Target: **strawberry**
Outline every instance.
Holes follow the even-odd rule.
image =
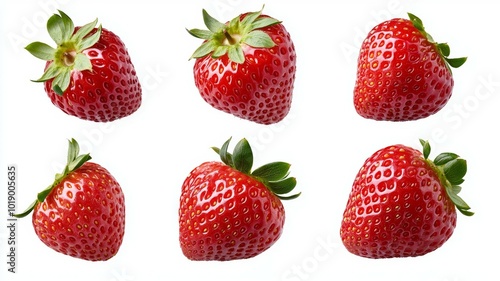
[[[69,142],[68,161],[63,173],[56,175],[55,180],[48,188],[38,194],[37,198],[25,212],[14,215],[19,218],[24,217],[33,211],[32,220],[35,232],[41,241],[56,251],[73,257],[91,261],[105,261],[116,255],[122,243],[125,225],[125,214],[124,195],[118,182],[106,169],[96,163],[86,162],[91,159],[89,154],[79,155],[79,147],[77,142],[73,139]]]
[[[194,81],[203,99],[213,107],[217,109],[235,116],[261,124],[271,124],[276,123],[284,119],[290,110],[296,69],[296,55],[294,45],[289,34],[280,21],[259,12],[245,13],[224,24],[211,17],[204,9],[203,17],[208,30],[191,29],[187,31],[192,35],[205,41],[195,52],[191,58],[196,58],[194,66]]]
[[[292,199],[298,197],[301,193],[288,196],[284,195],[292,191],[296,185],[296,179],[288,176],[290,164],[282,162],[274,162],[260,167],[251,172],[253,161],[253,155],[249,144],[244,138],[236,145],[232,154],[227,152],[230,139],[220,148],[213,148],[220,156],[222,162],[215,161],[205,162],[193,169],[183,183],[179,211],[179,232],[180,245],[183,253],[189,260],[217,260],[222,261],[251,258],[269,249],[281,236],[285,218],[285,211],[280,199]]]
[[[407,121],[421,119],[434,114],[443,108],[451,97],[454,83],[450,67],[459,67],[466,61],[466,57],[458,58],[448,58],[451,48],[445,43],[436,43],[430,35],[425,31],[422,21],[413,14],[408,13],[410,20],[399,18],[393,19],[380,23],[371,30],[362,44],[358,60],[357,76],[354,89],[354,107],[359,115],[367,119],[394,121]]]
[[[40,59],[47,61],[44,74],[34,82],[44,82],[44,87],[46,92],[53,104],[67,114],[86,120],[90,120],[98,122],[107,122],[128,116],[136,111],[141,105],[142,93],[140,84],[126,47],[119,37],[112,32],[100,26],[96,28],[97,20],[80,27],[74,27],[73,21],[63,12],[59,11],[60,15],[55,14],[49,18],[47,25],[48,31],[51,37],[56,43],[57,47],[53,48],[44,43],[36,42],[29,44],[26,48],[31,54]]]
[[[393,145],[380,149],[367,159],[356,176],[343,216],[340,232],[341,239],[347,250],[356,255],[369,258],[385,258],[422,256],[439,248],[450,238],[456,226],[456,209],[467,216],[473,215],[470,208],[458,194],[461,189],[460,185],[467,170],[467,161],[452,153],[441,153],[433,161],[428,158],[430,151],[429,142],[421,140],[423,147],[423,153],[413,148],[402,145]]]

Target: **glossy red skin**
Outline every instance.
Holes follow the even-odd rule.
[[[446,66],[445,62],[439,54],[435,45],[427,40],[413,25],[411,21],[406,19],[392,19],[378,25],[371,30],[362,45],[358,60],[357,77],[354,90],[354,105],[358,114],[365,118],[377,120],[400,121],[407,121],[421,119],[434,114],[443,108],[451,96],[454,83],[451,73]]]
[[[456,225],[456,213],[455,206],[448,197],[436,173],[424,159],[420,152],[412,148],[401,145],[395,145],[379,150],[368,158],[356,176],[343,216],[340,233],[342,241],[348,251],[356,255],[369,258],[380,258],[411,257],[424,255],[441,247],[451,236]]]
[[[60,96],[52,90],[52,79],[45,82],[45,89],[53,104],[69,115],[75,116],[81,119],[99,122],[110,122],[131,115],[140,107],[142,100],[142,89],[135,70],[125,45],[118,36],[106,29],[102,28],[101,36],[97,43],[83,52],[91,61],[93,71],[81,71],[73,70],[69,88]]]
[[[279,122],[286,117],[291,107],[296,68],[296,55],[294,45],[288,32],[282,24],[277,24],[260,29],[267,33],[277,45],[271,48],[254,48],[247,45],[242,46],[246,58],[244,64],[238,64],[230,61],[227,55],[215,59],[209,56],[197,59],[194,66],[194,76],[195,84],[204,100],[216,109],[232,114],[240,118],[267,125]]]
[[[220,162],[206,162],[195,168],[186,179],[183,184],[179,212],[179,223],[180,245],[183,253],[189,260],[215,260],[222,261],[251,258],[263,252],[273,245],[281,236],[285,218],[285,211],[280,199],[273,194],[260,182]]]
[[[91,162],[87,162],[71,173],[60,183],[56,186],[42,203],[37,204],[34,210],[32,221],[35,231],[42,242],[56,251],[77,258],[92,261],[105,261],[116,255],[122,243],[125,227],[125,212],[124,195],[119,184],[109,172],[99,165]]]

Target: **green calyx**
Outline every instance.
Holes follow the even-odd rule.
[[[435,170],[444,186],[447,194],[450,199],[461,213],[467,216],[472,216],[474,213],[470,211],[469,205],[458,195],[462,188],[460,186],[464,181],[463,177],[464,177],[467,171],[467,164],[466,160],[461,158],[457,154],[448,152],[439,154],[433,161],[428,158],[431,149],[428,141],[419,140],[423,147],[423,155],[428,164]]]
[[[222,162],[231,167],[245,174],[249,175],[262,183],[279,198],[283,200],[288,200],[297,198],[301,193],[297,193],[289,196],[284,195],[291,192],[296,187],[296,178],[287,176],[289,175],[290,164],[283,162],[273,162],[262,166],[252,171],[253,161],[253,154],[250,146],[247,140],[243,139],[236,144],[232,154],[228,152],[228,148],[231,138],[229,138],[222,146],[221,148],[212,147],[213,150],[220,155]]]
[[[256,48],[270,48],[276,45],[269,35],[263,31],[258,29],[280,23],[280,21],[270,17],[260,17],[263,10],[246,14],[241,20],[239,15],[226,24],[221,23],[208,14],[204,9],[203,16],[204,22],[208,30],[194,29],[186,30],[193,36],[205,40],[203,44],[194,52],[191,58],[201,58],[210,54],[215,59],[227,54],[230,60],[242,64],[245,60],[244,52],[242,46],[247,45]]]
[[[450,46],[446,43],[439,43],[435,42],[431,35],[425,31],[424,25],[420,18],[410,13],[408,13],[409,18],[415,27],[426,37],[428,41],[434,44],[442,57],[446,63],[447,68],[451,71],[450,67],[457,68],[463,65],[466,61],[468,57],[453,58],[449,58],[450,52]]]
[[[100,38],[102,27],[99,25],[96,32],[90,35],[97,23],[97,19],[94,21],[81,27],[75,33],[75,27],[72,20],[63,12],[59,10],[59,14],[55,14],[48,19],[47,26],[48,33],[55,42],[57,46],[54,48],[42,42],[34,42],[25,47],[31,54],[40,59],[51,62],[41,77],[33,82],[44,82],[53,79],[52,88],[57,94],[62,95],[69,86],[72,71],[76,70],[80,71],[93,69],[89,58],[81,52],[94,45]]]
[[[67,163],[62,173],[56,174],[54,182],[44,190],[37,194],[37,198],[25,211],[19,214],[14,214],[14,217],[21,218],[27,216],[35,207],[39,203],[43,202],[53,189],[68,175],[83,165],[83,164],[91,159],[91,156],[88,154],[84,154],[80,155],[79,146],[76,140],[72,139],[69,142],[68,154],[67,159]]]

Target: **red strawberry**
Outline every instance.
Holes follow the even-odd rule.
[[[46,92],[54,105],[66,113],[79,118],[99,122],[107,122],[128,116],[136,111],[141,105],[142,93],[141,86],[125,45],[117,35],[101,27],[95,28],[97,20],[84,26],[75,28],[71,19],[60,10],[60,15],[56,14],[49,18],[47,25],[50,36],[56,42],[57,47],[53,48],[44,43],[36,42],[30,44],[25,48],[36,57],[47,61],[44,75],[34,82],[44,82]]]
[[[343,243],[349,252],[363,257],[375,258],[411,257],[424,255],[439,248],[451,237],[456,225],[456,212],[455,208],[465,215],[471,216],[470,208],[458,195],[461,189],[460,185],[467,170],[466,160],[453,153],[443,153],[437,156],[434,161],[428,159],[430,148],[429,143],[421,140],[423,147],[423,154],[419,151],[403,145],[393,145],[379,150],[367,159],[355,178],[343,217],[341,225],[340,234]]]
[[[357,77],[354,90],[354,105],[357,113],[363,117],[376,120],[405,121],[421,119],[436,113],[445,106],[451,96],[454,83],[450,67],[459,67],[465,62],[466,58],[449,59],[450,47],[445,43],[436,43],[425,30],[421,20],[417,17],[409,13],[410,20],[398,18],[386,21],[374,27],[362,44],[358,60]]]
[[[194,53],[191,58],[197,58],[194,67],[194,76],[195,84],[204,100],[215,108],[238,117],[262,124],[274,124],[285,118],[291,107],[292,97],[296,68],[296,55],[293,43],[289,34],[280,21],[258,12],[242,14],[225,24],[219,22],[203,10],[204,21],[209,30],[202,30],[196,29],[188,30],[190,34],[205,41]]]
[[[251,172],[253,161],[253,154],[247,141],[243,139],[235,146],[233,154],[227,152],[229,140],[225,142],[221,149],[213,148],[219,154],[223,162],[206,162],[195,168],[184,181],[180,198],[179,221],[180,245],[184,255],[191,260],[217,260],[222,261],[251,258],[263,252],[272,246],[281,236],[285,218],[285,211],[280,199],[295,199],[299,194],[292,195],[287,197],[283,196],[293,190],[296,184],[296,179],[288,176],[290,165],[283,162],[274,162],[263,166]]]
[[[115,256],[121,246],[124,235],[125,221],[125,214],[124,195],[120,186],[113,176],[104,168],[97,164],[87,161],[91,159],[89,154],[79,155],[79,146],[75,140],[71,140],[69,144],[68,157],[68,163],[62,174],[57,174],[54,183],[38,194],[37,198],[25,212],[14,216],[19,217],[24,217],[34,210],[32,220],[35,232],[43,243],[58,252],[74,257],[91,261],[105,261]]]

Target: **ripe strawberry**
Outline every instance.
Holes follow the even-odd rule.
[[[465,63],[466,58],[449,59],[450,47],[445,43],[436,43],[425,30],[421,20],[408,12],[410,20],[398,18],[386,21],[374,27],[362,44],[358,60],[357,78],[354,89],[354,105],[357,112],[362,117],[376,120],[405,121],[421,119],[436,113],[445,106],[451,96],[454,83],[450,67],[458,67]]]
[[[239,142],[234,149],[233,155],[227,152],[230,139],[219,149],[214,148],[223,162],[206,162],[193,169],[182,185],[182,193],[180,197],[179,220],[180,245],[183,253],[189,260],[217,260],[222,261],[251,258],[263,252],[269,248],[278,240],[282,233],[285,217],[285,211],[280,199],[292,199],[301,195],[282,196],[293,190],[296,185],[296,179],[287,175],[291,164],[280,162],[274,162],[263,166],[251,172],[253,161],[253,154],[248,142],[244,139]]]
[[[194,67],[194,76],[195,84],[204,100],[212,106],[217,109],[260,124],[274,124],[285,118],[291,107],[292,97],[296,68],[296,55],[294,45],[289,34],[281,22],[262,13],[262,11],[242,14],[225,24],[219,22],[203,10],[204,21],[209,30],[192,29],[187,31],[192,35],[205,41],[194,53],[191,58],[197,58]]]
[[[437,156],[434,161],[428,159],[430,148],[429,142],[420,140],[423,147],[423,154],[419,151],[403,145],[393,145],[379,150],[367,159],[355,178],[343,217],[341,225],[340,234],[343,243],[349,252],[363,257],[375,258],[411,257],[424,255],[435,250],[440,247],[451,237],[456,225],[456,213],[455,206],[463,215],[471,216],[470,208],[458,195],[461,189],[460,185],[467,170],[466,160],[453,153],[443,153]]]
[[[75,27],[71,19],[59,10],[60,15],[55,14],[49,18],[47,25],[50,36],[56,42],[57,47],[53,48],[44,43],[36,42],[30,44],[25,48],[36,57],[47,61],[44,75],[34,82],[44,82],[44,87],[53,104],[67,114],[86,120],[90,120],[98,122],[107,122],[128,116],[136,111],[141,105],[142,93],[141,87],[134,67],[124,44],[119,37],[110,31],[101,27],[95,28],[97,20],[81,27]]]
[[[91,261],[105,261],[115,256],[121,246],[124,235],[125,221],[125,214],[124,195],[120,186],[113,176],[104,168],[97,164],[87,161],[91,159],[89,154],[79,155],[79,145],[74,139],[69,142],[68,163],[62,174],[57,174],[54,183],[38,194],[37,198],[25,212],[14,215],[19,218],[27,216],[34,209],[32,220],[35,232],[42,242],[56,251],[73,257]]]

